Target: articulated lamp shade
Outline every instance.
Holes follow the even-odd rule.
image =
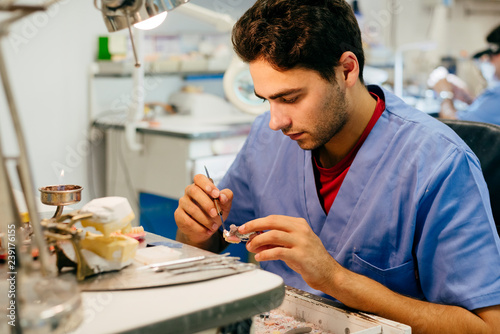
[[[113,32],[127,28],[129,24],[132,25],[148,20],[158,15],[174,9],[174,8],[188,2],[190,0],[102,0],[102,7],[101,9],[106,26],[109,32]]]

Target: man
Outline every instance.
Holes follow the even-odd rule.
[[[213,199],[219,197],[226,223],[239,225],[240,234],[265,230],[246,244],[264,269],[281,275],[287,285],[338,300],[348,306],[410,325],[415,333],[494,333],[500,326],[500,244],[496,235],[487,190],[477,159],[467,146],[445,125],[423,113],[409,107],[393,95],[376,86],[364,87],[362,76],[364,59],[359,28],[349,4],[342,0],[259,0],[239,20],[233,30],[233,44],[238,55],[249,64],[256,95],[270,102],[270,112],[257,117],[246,143],[217,189],[204,175],[195,175],[194,184],[187,187],[175,213],[178,229],[177,240],[218,253],[225,245]]]
[[[457,119],[489,123],[500,125],[500,25],[489,33],[486,39],[490,46],[484,51],[476,53],[473,57],[479,61],[482,74],[488,83],[487,89],[475,99],[461,86],[446,78],[440,80],[432,87],[442,99],[439,117],[447,119]],[[465,110],[457,111],[454,104],[454,99],[459,99],[470,105]]]

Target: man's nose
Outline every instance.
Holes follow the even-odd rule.
[[[270,116],[271,114],[269,125],[270,128],[275,131],[281,130],[288,127],[290,123],[290,120],[283,109],[278,106],[272,104],[271,102],[270,107]]]

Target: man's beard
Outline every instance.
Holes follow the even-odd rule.
[[[347,102],[345,96],[345,89],[343,92],[337,84],[334,89],[334,97],[328,97],[323,101],[322,108],[321,119],[317,119],[308,131],[303,131],[311,136],[311,140],[307,142],[302,141],[298,138],[297,142],[300,147],[305,150],[314,150],[328,143],[336,134],[340,132],[348,121]],[[284,134],[291,132],[291,128],[281,129]],[[295,129],[294,132],[298,132]]]

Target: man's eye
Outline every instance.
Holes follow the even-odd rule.
[[[297,97],[292,97],[294,98],[282,98],[282,102],[285,103],[294,103],[297,99]]]

